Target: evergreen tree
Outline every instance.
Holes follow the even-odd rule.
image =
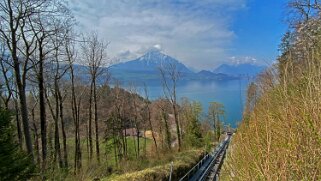
[[[11,116],[9,112],[4,110],[0,109],[0,180],[3,181],[21,180],[25,180],[31,177],[31,173],[33,173],[36,167],[33,165],[31,157],[29,156],[20,149],[19,145],[15,142],[14,137],[14,131],[13,127],[11,123]]]

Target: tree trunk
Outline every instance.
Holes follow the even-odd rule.
[[[96,79],[94,79],[93,82],[94,86],[93,84],[93,90],[94,106],[94,114],[95,130],[96,146],[96,157],[99,164],[100,162],[100,155],[99,142],[99,138],[98,121],[98,114],[97,101],[97,97],[96,88],[97,90],[96,83]]]
[[[64,110],[63,105],[63,101],[59,87],[58,88],[58,93],[59,105],[60,113],[61,129],[63,138],[63,142],[64,158],[64,167],[67,168],[68,168],[68,158],[67,145],[66,140],[67,142],[65,127],[64,117],[63,108]]]
[[[81,160],[81,155],[80,138],[79,120],[79,107],[78,107],[80,103],[77,104],[75,101],[73,111],[74,111],[74,115],[75,131],[75,171],[80,171],[78,170],[82,167]],[[75,95],[74,96],[75,98]]]
[[[87,160],[89,161],[90,160],[90,156],[89,151],[90,153],[89,149],[90,151],[89,146],[89,138],[88,140],[89,136],[88,129],[88,124],[85,125],[86,133],[86,150],[88,154],[87,155]]]
[[[22,133],[21,126],[20,117],[19,110],[18,101],[15,99],[14,98],[15,112],[16,114],[15,115],[17,128],[18,140],[21,150],[23,148],[23,144],[22,141],[23,143]]]
[[[49,99],[47,93],[45,94],[47,101],[48,106],[51,114],[54,121],[54,155],[54,162],[57,163],[57,158],[60,160],[61,158],[60,145],[59,136],[58,117],[59,111],[57,106],[58,104],[57,96],[56,92],[54,92],[55,104],[55,113],[52,107]],[[61,162],[60,162],[59,163],[60,169],[61,167]],[[48,141],[51,143],[51,140]],[[49,150],[51,150],[50,148]]]
[[[173,105],[174,118],[176,126],[177,137],[178,143],[178,151],[182,150],[181,149],[181,137],[179,123],[178,119],[178,115],[177,111],[176,102],[174,102]]]
[[[82,166],[82,163],[81,162],[82,156],[80,142],[81,142],[80,135],[80,113],[81,97],[78,101],[77,114],[77,146],[76,144],[77,148],[78,152],[77,151],[78,165],[79,170]]]
[[[21,83],[17,83],[18,85],[19,97],[20,103],[20,107],[21,115],[23,126],[24,134],[26,145],[27,150],[28,154],[32,157],[32,160],[34,160],[33,149],[30,134],[29,121],[28,117],[28,113],[26,99],[25,89],[24,86],[21,85]]]
[[[124,119],[121,119],[121,117],[118,112],[119,121],[120,119],[121,121],[121,130],[124,130],[124,134],[122,131],[121,135],[122,133],[123,145],[124,145],[123,148],[124,156],[127,160],[128,156],[128,149],[126,148],[128,148],[127,144],[128,146],[127,141],[127,125],[126,127]]]
[[[137,157],[141,156],[140,155],[140,142],[139,131],[140,133],[138,126],[136,128],[136,132],[137,136],[136,134],[137,140]]]
[[[88,123],[88,132],[89,148],[89,157],[91,161],[93,153],[92,135],[92,104],[93,88],[93,83],[91,82],[90,88],[89,103],[89,107],[88,112],[89,110],[88,116],[89,114]]]
[[[38,81],[39,95],[39,100],[40,118],[41,132],[42,150],[42,169],[44,170],[46,169],[47,153],[47,134],[46,115],[45,96],[44,80],[43,75],[43,68],[44,58],[42,46],[40,45],[39,49],[39,53],[40,57],[38,64],[39,68],[38,76],[37,77]]]
[[[22,83],[20,72],[20,67],[19,62],[17,57],[12,59],[16,60],[14,62],[14,64],[15,74],[18,91],[20,107],[21,117],[23,125],[24,134],[26,145],[27,150],[28,154],[32,157],[32,160],[34,160],[33,149],[30,134],[29,122],[28,115],[27,104],[26,100],[25,87]]]
[[[79,117],[80,99],[78,105],[77,102],[75,90],[74,75],[73,66],[71,63],[70,67],[71,71],[71,77],[72,87],[71,85],[72,93],[72,112],[75,129],[75,150],[74,169],[75,173],[80,170],[81,166],[81,155],[80,144],[79,125]]]
[[[38,166],[40,166],[41,162],[40,155],[39,140],[38,131],[34,118],[34,111],[32,111],[33,122],[34,134],[34,143],[36,151],[37,158],[36,156]]]
[[[156,138],[154,133],[152,124],[151,119],[151,115],[149,107],[149,105],[147,111],[148,109],[148,119],[149,125],[152,135],[152,136],[156,150],[157,153],[158,151]]]
[[[146,156],[146,148],[147,144],[146,141],[146,129],[144,126],[144,135],[143,133],[144,141],[144,156]]]
[[[48,129],[48,138],[47,147],[48,153],[47,160],[49,160],[48,164],[49,163],[53,163],[55,161],[54,158],[55,160],[54,155],[55,157],[54,153],[55,155],[54,134],[54,130],[50,129]],[[45,175],[43,175],[43,178],[47,179]],[[56,167],[51,168],[54,170],[55,168]],[[50,126],[49,128],[51,128]]]
[[[171,150],[171,136],[168,123],[167,117],[166,113],[167,114],[164,110],[162,113],[163,115],[165,130],[165,137],[166,145],[167,149]]]
[[[136,130],[137,147],[136,157],[138,158],[140,155],[140,147],[139,132],[139,128],[138,117],[138,113],[137,109],[136,100],[134,99],[137,99],[133,96],[134,94],[132,93],[133,98],[134,114],[135,114],[134,117],[134,123]],[[134,146],[136,146],[135,144]],[[136,152],[136,149],[135,150]]]
[[[122,135],[121,139],[122,137],[123,149],[123,154],[125,158],[127,158],[126,145],[127,147],[126,140],[126,136],[127,132],[125,127],[125,130],[123,126],[122,128],[124,131],[123,133],[122,131]]]
[[[116,128],[115,121],[115,117],[113,117],[112,120],[112,131],[111,129],[112,133],[112,137],[114,152],[115,164],[117,168],[118,165],[118,159],[117,150],[116,135]],[[117,116],[116,119],[118,119]]]
[[[17,30],[18,26],[14,23],[18,23],[16,17],[14,17],[14,14],[13,9],[11,5],[11,2],[8,2],[9,25],[10,33],[11,34],[6,41],[8,47],[11,47],[10,51],[12,58],[15,77],[15,81],[18,89],[18,93],[20,102],[21,115],[23,126],[26,145],[27,151],[30,156],[34,162],[34,159],[32,143],[30,132],[29,123],[27,106],[25,88],[25,76],[21,76],[20,63],[19,59],[17,55],[18,53],[18,49]],[[26,73],[26,69],[25,72],[23,73]]]
[[[59,127],[59,119],[60,111],[59,106],[60,102],[59,104],[58,87],[58,83],[56,78],[55,83],[55,97],[56,107],[55,121],[55,151],[55,155],[58,155],[59,167],[62,168],[63,168],[63,162],[62,157],[60,144]]]

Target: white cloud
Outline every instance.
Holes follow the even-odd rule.
[[[234,65],[245,64],[259,65],[263,65],[267,63],[258,60],[254,57],[250,56],[231,56],[233,57],[229,57],[228,62],[226,63]]]
[[[159,44],[157,44],[153,46],[154,48],[158,50],[162,50],[162,46]]]
[[[70,0],[70,4],[77,20],[79,21],[79,30],[89,32],[96,29],[102,38],[111,43],[108,50],[111,57],[116,57],[120,59],[128,60],[139,56],[152,47],[160,49],[166,53],[182,61],[189,66],[197,68],[206,68],[213,67],[217,64],[228,59],[229,56],[226,50],[235,36],[234,32],[230,28],[233,18],[233,13],[246,7],[246,0],[201,0],[197,1],[193,0],[97,0]]]

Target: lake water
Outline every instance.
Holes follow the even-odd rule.
[[[225,124],[229,124],[235,128],[237,124],[242,118],[242,113],[244,105],[246,92],[248,84],[248,81],[244,80],[228,80],[226,81],[181,81],[177,87],[177,93],[178,99],[185,97],[189,98],[191,100],[198,101],[202,104],[204,115],[206,114],[209,106],[209,102],[218,102],[224,104],[226,113],[226,117]],[[156,99],[160,97],[164,96],[163,89],[160,83],[152,83],[147,85],[148,92],[150,99]],[[144,95],[143,91],[143,87],[138,86],[138,92],[142,95]]]

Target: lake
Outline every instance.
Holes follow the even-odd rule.
[[[231,80],[219,81],[208,80],[204,81],[180,81],[177,87],[177,92],[178,100],[183,97],[187,97],[191,100],[198,101],[202,104],[204,115],[206,114],[209,106],[209,102],[218,102],[224,104],[226,113],[226,117],[225,124],[228,124],[235,128],[237,124],[242,118],[242,113],[246,97],[246,93],[248,84],[248,80]],[[148,83],[147,88],[150,99],[154,100],[160,97],[164,97],[163,88],[160,83],[154,83]],[[144,97],[144,90],[143,86],[137,86],[138,92]]]

